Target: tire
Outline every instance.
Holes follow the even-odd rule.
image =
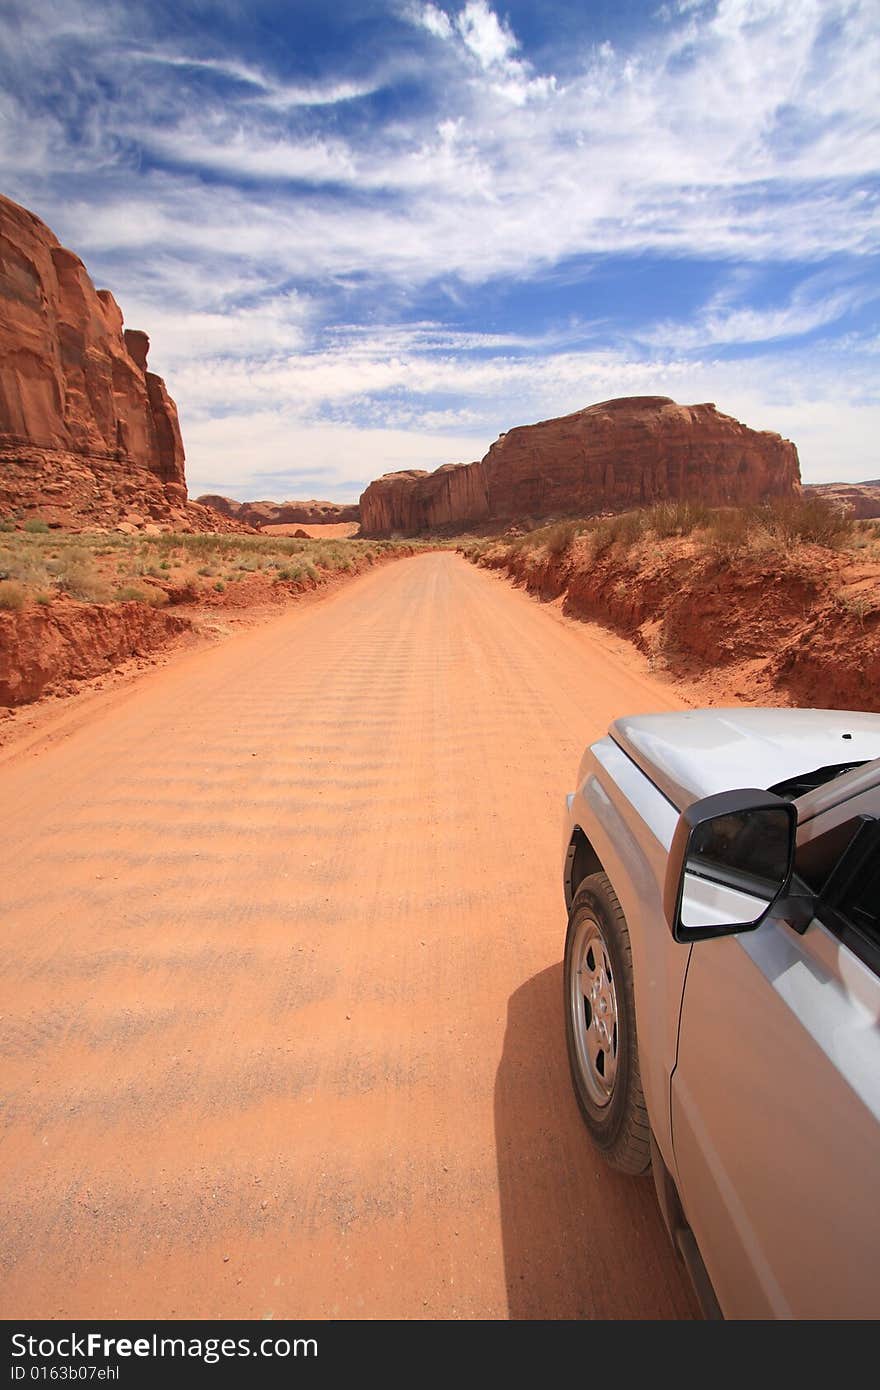
[[[631,949],[625,916],[608,877],[602,871],[586,877],[578,887],[569,915],[564,964],[564,998],[567,1049],[575,1094],[591,1138],[609,1165],[623,1172],[639,1175],[650,1172],[650,1127],[642,1090],[638,1057]]]

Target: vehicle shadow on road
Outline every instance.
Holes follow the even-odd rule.
[[[593,1151],[571,1089],[564,1039],[562,968],[560,963],[539,973],[518,989],[509,1000],[505,1042],[495,1082],[495,1127],[506,1282],[510,1318],[686,1318],[698,1315],[685,1272],[676,1259],[662,1223],[650,1178],[631,1179],[609,1170]]]

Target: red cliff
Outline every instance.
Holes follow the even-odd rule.
[[[411,534],[452,527],[462,523],[472,524],[490,517],[483,467],[481,463],[445,465],[430,474],[419,469],[387,474],[372,482],[360,499],[361,528],[364,534],[378,536],[396,533]]]
[[[769,497],[791,495],[799,487],[799,466],[796,447],[776,433],[752,430],[709,404],[682,406],[665,397],[634,397],[604,402],[561,418],[516,428],[499,438],[479,464],[449,465],[431,474],[414,471],[386,475],[370,485],[360,500],[363,533],[382,536],[394,531],[409,534],[482,522],[620,510],[683,497],[714,505],[754,503]]]
[[[109,290],[96,290],[80,258],[60,245],[48,227],[30,212],[0,195],[0,513],[40,516],[54,524],[71,526],[173,524],[179,529],[206,529],[210,515],[187,504],[184,453],[176,408],[161,378],[147,370],[148,337],[143,333],[123,330],[123,314]]]

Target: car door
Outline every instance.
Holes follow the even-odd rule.
[[[877,1317],[880,1313],[880,1205],[876,1200],[880,1134],[880,855],[877,838],[880,792],[876,791],[814,818],[799,838],[797,867],[808,887],[827,898],[804,932],[773,916],[755,931],[694,943],[684,990],[677,1065],[672,1078],[673,1145],[680,1197],[723,1311],[727,1317]]]

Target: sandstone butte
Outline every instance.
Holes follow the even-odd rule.
[[[753,430],[709,404],[682,406],[667,397],[628,397],[593,405],[567,416],[516,428],[500,436],[480,462],[447,465],[431,473],[412,470],[388,474],[371,483],[360,499],[361,528],[364,535],[410,534],[477,524],[619,510],[674,499],[699,500],[711,505],[743,505],[796,493],[800,486],[799,461],[794,444],[775,433]]]
[[[290,525],[305,524],[317,525],[359,522],[358,504],[342,504],[319,500],[274,502],[268,501],[239,502],[221,495],[205,494],[196,499],[199,504],[211,508],[228,519],[258,529],[267,525]]]
[[[36,518],[64,528],[111,527],[132,531],[168,526],[178,531],[247,529],[187,501],[183,448],[176,407],[160,377],[146,369],[149,340],[146,333],[124,329],[121,310],[109,290],[96,290],[79,256],[61,246],[49,228],[32,213],[0,195],[0,517]]]

